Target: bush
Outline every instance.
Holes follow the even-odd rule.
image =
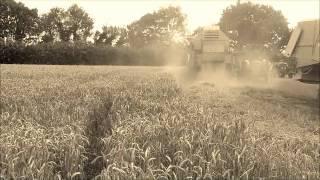
[[[179,56],[179,58],[174,58],[174,61],[178,61],[182,62],[185,56],[185,52],[182,47],[174,46],[164,46],[154,45],[138,49],[135,49],[127,47],[115,47],[103,45],[96,45],[88,43],[78,42],[73,43],[67,42],[43,43],[32,45],[25,45],[21,43],[14,42],[6,45],[0,43],[0,63],[5,64],[49,64],[72,65],[78,65],[82,64],[91,65],[165,65],[170,63],[172,55]]]

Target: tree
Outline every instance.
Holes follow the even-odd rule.
[[[67,10],[67,14],[68,18],[64,25],[66,25],[68,30],[69,30],[68,33],[71,33],[72,36],[74,41],[83,40],[85,41],[91,34],[91,30],[93,29],[93,24],[94,24],[93,20],[89,16],[84,10],[75,4],[74,4]]]
[[[275,11],[272,7],[264,5],[254,4],[250,3],[245,3],[239,4],[235,6],[233,5],[225,9],[219,23],[221,29],[236,41],[240,47],[247,44],[262,44],[267,45],[278,48],[286,44],[285,40],[288,39],[289,33],[288,24],[286,18],[282,15],[281,11]]]
[[[14,25],[12,7],[17,5],[16,4],[13,0],[0,0],[0,36],[1,38],[8,37],[12,35],[14,31]]]
[[[113,26],[103,26],[102,31],[103,32],[96,31],[94,38],[94,40],[95,44],[99,44],[112,45],[120,46],[126,43],[127,39],[127,30],[124,28]]]
[[[141,47],[151,43],[156,42],[169,43],[173,37],[179,35],[183,35],[185,31],[185,20],[186,16],[182,14],[180,8],[176,7],[171,7],[163,8],[159,10],[152,13],[149,13],[143,16],[137,21],[134,22],[128,26],[128,36],[130,45],[136,47]]]
[[[24,6],[24,4],[20,3],[16,3],[15,1],[11,0],[0,0],[0,12],[1,10],[0,19],[0,36],[3,37],[7,37],[12,38],[17,41],[21,41],[26,38],[26,39],[31,38],[37,38],[34,36],[37,36],[39,32],[38,30],[39,20],[38,16],[37,9],[30,9]]]
[[[128,43],[128,30],[125,28],[119,28],[118,31],[119,35],[118,33],[118,39],[116,43],[116,46],[120,46],[125,45]]]
[[[49,42],[53,41],[58,38],[63,41],[71,41],[69,40],[77,41],[81,40],[85,41],[91,35],[91,31],[93,27],[93,21],[86,12],[75,4],[73,5],[66,11],[60,8],[53,8],[46,14],[41,17],[41,27],[44,34],[41,39],[45,42]]]
[[[64,26],[64,22],[66,19],[67,15],[63,8],[53,8],[47,13],[42,15],[40,22],[41,22],[41,29],[43,32],[42,41],[45,42],[51,42],[59,38],[60,38],[65,41],[69,41],[70,36],[70,33],[65,33],[63,32],[67,31]],[[68,34],[66,35],[64,37],[64,34]]]

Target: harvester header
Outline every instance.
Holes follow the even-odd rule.
[[[298,73],[296,79],[297,79],[303,82],[312,83],[320,83],[320,58],[319,54],[320,48],[320,32],[319,28],[320,24],[320,20],[319,19],[315,20],[311,20],[299,22],[292,34],[289,41],[284,53],[285,56],[290,57],[294,61],[296,61],[296,65]]]

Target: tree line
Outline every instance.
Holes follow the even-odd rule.
[[[71,64],[138,64],[159,65],[168,63],[168,57],[175,56],[175,60],[178,52],[181,60],[185,59],[186,50],[184,38],[186,34],[186,28],[187,16],[183,14],[180,8],[171,6],[165,8],[161,8],[153,12],[145,14],[139,19],[131,23],[125,27],[111,26],[103,26],[101,30],[93,31],[94,21],[84,9],[75,4],[66,9],[55,7],[51,9],[46,14],[39,15],[37,9],[30,9],[20,2],[19,3],[12,0],[0,0],[0,37],[1,63]],[[219,23],[221,29],[233,39],[237,47],[252,43],[266,44],[269,48],[277,51],[287,43],[289,36],[289,32],[287,20],[280,11],[276,11],[270,6],[255,4],[249,2],[236,5],[231,5],[224,10]],[[195,33],[202,28],[198,28]]]

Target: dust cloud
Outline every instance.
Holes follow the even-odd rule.
[[[319,85],[315,84],[308,84],[297,81],[293,79],[279,78],[274,74],[266,81],[258,77],[252,77],[241,79],[231,75],[226,72],[224,68],[214,69],[207,68],[203,69],[199,72],[191,70],[186,67],[182,66],[166,66],[165,71],[173,75],[178,85],[184,89],[187,89],[193,86],[204,86],[213,87],[220,91],[224,92],[228,95],[236,95],[236,94],[240,95],[242,93],[239,91],[246,91],[247,89],[264,90],[269,90],[272,92],[276,93],[280,92],[285,95],[290,96],[302,98],[315,99],[319,98]]]

